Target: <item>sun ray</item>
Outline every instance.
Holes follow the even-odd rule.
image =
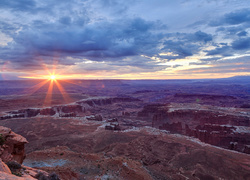
[[[37,84],[32,87],[31,88],[28,93],[28,97],[29,96],[33,94],[41,88],[47,83],[49,82],[49,80],[45,80]]]
[[[85,83],[84,81],[84,84],[78,84],[74,82],[72,81],[74,80],[68,80],[64,79],[63,81],[67,83],[72,84],[77,86],[82,87],[84,88],[89,87],[90,83],[86,81]],[[82,83],[82,81],[80,82]],[[75,81],[76,81],[76,80],[75,79]]]
[[[68,95],[63,87],[58,81],[58,80],[55,79],[54,81],[59,90],[63,97],[66,103],[70,103],[71,101],[71,99]]]
[[[53,86],[53,81],[51,81],[47,92],[46,95],[44,103],[44,106],[50,106],[52,104],[52,100]]]

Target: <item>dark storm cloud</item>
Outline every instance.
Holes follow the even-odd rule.
[[[208,51],[204,51],[208,53],[206,54],[210,56],[213,55],[211,56],[215,55],[228,56],[234,55],[232,53],[232,50],[230,46],[226,45],[224,46],[215,48],[215,49]]]
[[[71,1],[65,0],[0,0],[0,9],[3,13],[0,14],[0,37],[7,39],[0,44],[0,61],[8,61],[12,69],[40,69],[41,64],[53,64],[55,58],[59,65],[70,66],[78,66],[79,63],[89,59],[96,63],[89,65],[83,64],[80,68],[93,69],[96,64],[106,70],[112,70],[116,68],[135,68],[131,71],[151,72],[159,70],[163,70],[167,66],[159,65],[167,61],[185,58],[206,53],[210,57],[199,59],[203,62],[210,63],[214,63],[220,59],[215,56],[225,57],[230,56],[240,52],[243,53],[250,48],[248,33],[250,25],[250,9],[232,8],[231,13],[229,5],[224,14],[220,11],[220,17],[215,11],[207,16],[200,16],[208,8],[213,9],[217,7],[217,1],[201,1],[191,0],[183,2],[167,0],[152,1],[148,0],[144,1],[124,0],[75,0]],[[214,50],[204,50],[208,47],[214,47]],[[222,4],[226,6],[226,0]]]
[[[95,58],[117,57],[135,55],[139,54],[141,49],[153,49],[153,45],[155,45],[152,40],[158,41],[157,37],[149,31],[154,25],[154,24],[139,18],[124,21],[124,20],[113,22],[99,22],[83,27],[72,26],[69,28],[61,26],[60,23],[68,25],[71,21],[68,17],[64,17],[56,24],[47,24],[45,29],[40,29],[24,30],[14,39],[18,44],[23,45],[28,48],[32,47],[35,51],[48,51],[48,53],[56,51],[56,52],[77,54]],[[45,26],[44,22],[34,22],[38,28],[40,23]]]
[[[234,36],[239,34],[240,33],[245,32],[245,27],[241,26],[235,26],[231,27],[221,27],[217,28],[217,32],[221,32],[225,35],[223,36],[226,37],[230,38],[230,36]],[[247,34],[246,32],[245,35]],[[242,35],[244,35],[243,33]]]
[[[244,23],[249,23],[250,21],[250,9],[240,9],[242,10],[238,10],[230,13],[225,14],[223,17],[218,19],[219,20],[214,20],[209,23],[210,26],[214,26],[229,25],[238,25]]]
[[[250,49],[250,37],[242,37],[244,38],[239,38],[235,40],[229,45],[227,45],[221,46],[209,51],[204,51],[208,53],[206,54],[210,56],[216,55],[220,55],[225,57],[227,56],[231,56],[235,53],[240,53],[238,52]]]
[[[246,38],[243,38],[236,40],[232,43],[232,48],[236,50],[245,50],[250,49],[250,37]]]
[[[167,56],[166,58],[174,59],[183,58],[187,57],[199,52],[204,45],[212,41],[212,35],[206,33],[204,32],[198,31],[194,33],[180,33],[172,34],[168,37],[171,39],[175,39],[173,40],[168,40],[164,42],[165,47],[161,50],[166,50],[170,52],[172,52],[176,54],[175,56]]]
[[[30,27],[25,27],[17,34],[12,37],[14,42],[7,47],[3,48],[6,53],[1,53],[1,58],[9,60],[15,63],[20,63],[20,60],[34,62],[33,59],[37,59],[38,56],[49,56],[53,57],[55,51],[61,58],[60,64],[67,64],[64,57],[68,56],[77,57],[84,57],[96,61],[103,61],[103,59],[112,58],[108,60],[117,61],[123,57],[139,55],[143,53],[147,55],[153,55],[157,53],[157,47],[159,40],[164,37],[159,33],[154,33],[154,29],[157,29],[158,25],[156,22],[147,21],[140,18],[122,20],[117,20],[112,22],[104,21],[88,24],[84,26],[80,26],[73,22],[70,17],[64,16],[55,23],[49,23],[39,20],[34,20]],[[9,53],[14,50],[16,53]]]

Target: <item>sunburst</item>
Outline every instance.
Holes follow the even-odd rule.
[[[70,103],[72,101],[71,99],[60,82],[64,80],[61,77],[62,75],[56,72],[55,68],[53,68],[52,72],[50,71],[46,68],[48,75],[44,75],[44,76],[46,79],[32,87],[31,92],[28,94],[32,94],[34,93],[45,85],[49,83],[48,88],[46,94],[46,96],[44,100],[43,106],[46,107],[51,106],[52,104],[52,97],[54,93],[54,90],[53,90],[55,87],[59,90],[61,95],[62,95],[64,100],[66,103]]]
[[[56,78],[56,75],[50,75],[50,80],[56,80],[57,76]]]

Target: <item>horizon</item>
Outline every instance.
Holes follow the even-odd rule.
[[[139,80],[137,81],[143,80],[147,81],[154,80],[152,81],[157,80],[163,80],[161,81],[168,80],[211,80],[224,79],[228,79],[238,77],[250,77],[250,75],[241,75],[239,76],[233,76],[222,78],[211,78],[189,79],[188,78],[184,79],[114,79],[116,78],[112,79],[65,79],[67,78],[63,79],[57,78],[55,79],[60,81],[69,80],[73,80],[71,81],[77,80],[75,81],[80,80],[94,80],[92,81],[99,80],[121,80],[134,81]],[[19,81],[26,80],[31,80],[29,81],[36,80],[47,80],[50,78],[42,78],[38,79],[37,77],[37,79],[33,78],[20,78],[18,79],[0,79],[0,81],[16,81],[21,80]]]

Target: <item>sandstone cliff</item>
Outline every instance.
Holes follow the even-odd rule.
[[[31,180],[38,179],[40,174],[40,176],[48,177],[49,175],[47,172],[21,165],[26,156],[25,153],[24,145],[29,142],[25,138],[11,131],[11,129],[1,126],[0,127],[0,180]]]

